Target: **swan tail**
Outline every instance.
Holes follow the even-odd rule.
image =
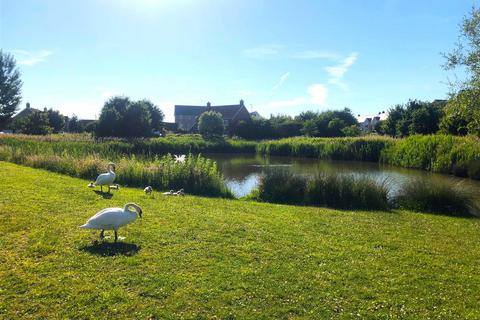
[[[90,224],[86,223],[86,224],[79,226],[79,228],[92,229],[96,229],[96,227]]]

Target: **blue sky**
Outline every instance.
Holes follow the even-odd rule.
[[[54,0],[0,0],[0,48],[14,54],[21,70],[24,84],[22,107],[27,100],[34,108],[52,107],[67,115],[75,114],[82,118],[97,118],[105,99],[113,95],[126,95],[134,99],[148,98],[163,109],[169,121],[173,121],[173,104],[235,104],[242,98],[251,111],[256,110],[266,117],[270,114],[297,114],[304,110],[320,110],[350,107],[356,115],[375,113],[412,98],[428,100],[446,97],[449,88],[446,84],[448,74],[441,67],[443,59],[440,53],[450,51],[457,40],[459,22],[475,3],[465,0],[409,1],[385,0],[306,1],[200,0],[88,0],[76,1]]]

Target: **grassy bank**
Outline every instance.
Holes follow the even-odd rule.
[[[391,213],[341,211],[206,198],[146,196],[141,190],[125,188],[115,193],[111,199],[104,199],[85,187],[86,181],[0,161],[0,245],[0,318],[11,319],[97,319],[118,318],[157,319],[167,318],[272,319],[305,318],[318,319],[373,318],[432,319],[476,319],[480,318],[479,283],[476,277],[479,273],[480,220],[476,219],[456,218],[398,211]],[[129,201],[137,202],[144,209],[143,219],[120,230],[120,235],[127,238],[118,245],[91,245],[98,233],[77,229],[96,211],[109,206],[121,206]]]
[[[199,135],[168,135],[167,137],[139,139],[118,139],[114,138],[102,139],[95,139],[86,134],[66,134],[58,135],[52,135],[41,136],[19,135],[8,135],[0,136],[0,145],[19,146],[33,150],[53,149],[56,153],[67,152],[71,154],[91,154],[93,153],[105,156],[113,154],[128,155],[134,154],[145,156],[163,155],[169,153],[179,154],[215,152],[224,153],[255,153],[256,142],[232,139],[221,140],[205,140]]]
[[[68,135],[27,136],[23,135],[8,135],[0,136],[0,145],[19,147],[32,152],[42,152],[47,149],[57,154],[64,152],[77,155],[94,154],[107,158],[113,155],[129,155],[133,154],[149,157],[171,153],[256,153],[267,155],[273,155],[315,158],[333,160],[346,160],[380,162],[397,166],[424,170],[455,175],[475,179],[480,179],[480,138],[474,137],[464,137],[441,135],[419,136],[413,136],[403,139],[395,139],[387,137],[373,136],[346,138],[314,138],[300,137],[257,142],[231,139],[212,141],[204,140],[200,135],[172,135],[161,138],[127,140],[119,139],[113,139],[95,140],[87,135]]]
[[[458,176],[467,177],[474,179],[480,179],[480,138],[471,136],[469,137],[463,137],[443,135],[428,135],[424,136],[413,136],[403,139],[397,140],[382,151],[381,158],[382,162],[397,166],[424,170],[441,173],[453,174]]]
[[[145,158],[138,158],[134,155],[129,156],[113,153],[100,155],[86,151],[82,149],[77,150],[57,149],[56,144],[38,144],[30,142],[25,144],[11,145],[0,145],[0,161],[6,161],[69,175],[94,181],[99,174],[105,172],[107,164],[113,161],[116,165],[116,176],[115,183],[143,188],[149,185],[158,190],[183,189],[189,193],[198,195],[233,198],[232,194],[224,184],[223,176],[219,172],[215,162],[198,155],[189,154],[184,162],[176,162],[170,154],[161,157]]]
[[[380,159],[381,151],[389,145],[395,143],[394,139],[386,137],[368,136],[369,137],[345,138],[315,138],[299,137],[267,141],[262,141],[257,146],[257,152],[262,154],[273,155],[308,157],[323,159],[338,160],[372,161],[376,162]]]

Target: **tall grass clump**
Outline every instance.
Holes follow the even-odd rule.
[[[393,202],[396,207],[415,211],[435,213],[454,216],[463,216],[474,215],[478,213],[475,194],[470,189],[466,188],[460,183],[447,183],[433,179],[425,178],[414,178],[408,180],[401,185],[400,188],[393,198]]]
[[[388,189],[386,183],[380,183],[368,177],[356,177],[352,175],[343,175],[332,173],[321,173],[314,176],[308,176],[291,173],[289,170],[272,170],[264,173],[262,177],[258,188],[255,192],[255,197],[261,201],[277,203],[304,205],[321,206],[344,209],[384,210],[388,208],[388,200],[387,202]]]

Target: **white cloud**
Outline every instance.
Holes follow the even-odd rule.
[[[283,84],[288,78],[290,74],[290,72],[287,72],[285,73],[280,77],[278,82],[273,86],[272,90],[276,90],[283,85]]]
[[[325,105],[327,97],[327,88],[322,84],[314,84],[310,86],[309,86],[307,90],[308,94],[309,93],[310,97],[309,99],[312,104],[321,106]]]
[[[31,52],[24,50],[12,50],[12,52],[17,60],[17,61],[19,65],[23,65],[32,66],[43,61],[49,56],[53,53],[52,52],[48,50],[43,50]]]
[[[243,50],[244,55],[245,55],[250,58],[261,59],[266,58],[270,58],[277,55],[282,47],[282,46],[274,44],[269,44],[267,45],[263,45],[253,48],[251,48]]]
[[[331,77],[328,81],[329,83],[337,85],[343,89],[347,91],[348,87],[342,80],[345,74],[352,65],[356,62],[358,55],[356,52],[354,52],[334,66],[324,68]]]
[[[303,97],[299,97],[287,100],[272,101],[263,106],[267,109],[283,108],[287,107],[312,105],[323,106],[327,103],[326,102],[328,91],[324,84],[311,84],[307,89],[308,96]]]
[[[164,121],[167,122],[175,122],[174,111],[174,107],[175,103],[168,101],[153,101],[155,105],[157,105],[163,112],[165,116]]]
[[[310,50],[306,50],[308,51],[303,51],[295,53],[292,58],[301,59],[307,59],[305,60],[312,59],[324,59],[337,60],[341,58],[338,54],[326,51]]]

